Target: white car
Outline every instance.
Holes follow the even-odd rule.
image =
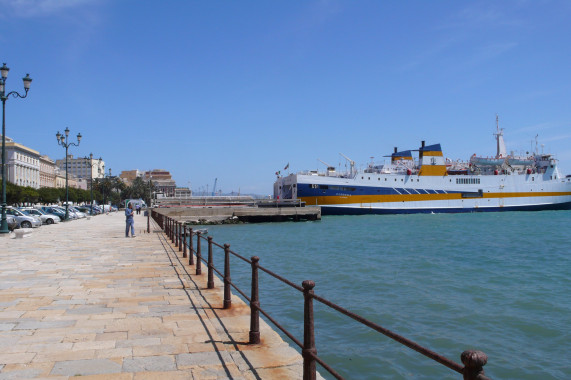
[[[16,208],[9,206],[6,209],[6,215],[13,215],[18,223],[18,228],[32,228],[39,227],[43,224],[39,217],[32,215],[28,215],[24,213]]]
[[[72,207],[70,207],[70,211],[72,211],[77,214],[79,218],[86,218],[87,216],[87,214],[81,211],[74,206]]]
[[[38,216],[41,220],[43,224],[47,224],[48,225],[60,222],[60,218],[58,216],[46,213],[41,210],[30,207],[23,207],[25,208],[20,208],[20,210],[29,215],[33,215]]]
[[[71,220],[79,219],[79,216],[70,208],[68,208],[68,218]],[[62,212],[65,216],[65,207],[57,206],[52,207]]]

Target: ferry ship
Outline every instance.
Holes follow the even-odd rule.
[[[350,171],[338,172],[334,167],[328,166],[326,172],[308,171],[278,177],[274,185],[274,199],[298,199],[308,205],[321,206],[322,214],[327,215],[471,212],[530,210],[571,209],[571,176],[563,177],[558,168],[556,158],[550,154],[539,153],[536,146],[535,152],[524,156],[507,155],[503,134],[496,119],[496,131],[497,153],[495,157],[482,157],[474,155],[467,161],[454,161],[444,158],[440,144],[426,145],[423,140],[419,149],[398,151],[395,147],[393,153],[387,156],[387,162],[381,165],[371,163],[365,170],[356,170],[354,162],[344,156],[350,162]]]

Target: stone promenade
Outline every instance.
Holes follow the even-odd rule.
[[[184,264],[180,254],[151,220],[151,233],[146,233],[146,218],[142,214],[135,217],[136,238],[124,238],[125,215],[121,212],[34,229],[31,235],[22,239],[0,238],[0,379],[66,379],[70,378],[97,379],[302,379],[302,359],[300,354],[285,342],[264,322],[260,320],[262,344],[248,346],[249,308],[234,295],[232,310],[222,310],[222,283],[217,280],[215,289],[206,289],[206,269],[201,276],[194,275],[194,268]]]

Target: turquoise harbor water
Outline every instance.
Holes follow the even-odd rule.
[[[315,280],[315,293],[459,363],[459,354],[466,349],[480,349],[489,356],[486,374],[496,379],[571,379],[569,356],[571,349],[571,210],[538,212],[373,216],[331,216],[317,222],[209,226],[209,233],[217,243],[229,243],[234,251],[246,257],[259,256],[261,265],[299,284],[306,279]],[[461,375],[315,302],[316,337],[318,354],[347,379],[461,379]],[[303,341],[303,298],[301,294],[266,275],[260,274],[261,306]],[[232,279],[249,293],[250,267],[239,260],[232,258]],[[222,252],[215,249],[216,265],[222,265]],[[325,370],[317,366],[320,373],[328,377]]]

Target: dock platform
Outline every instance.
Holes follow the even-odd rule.
[[[25,239],[0,238],[0,378],[105,379],[301,379],[303,360],[299,352],[288,344],[261,319],[261,345],[248,345],[249,309],[237,296],[232,296],[232,309],[222,310],[223,293],[221,283],[217,278],[214,289],[206,289],[207,275],[194,275],[194,270],[186,264],[151,219],[151,233],[146,233],[147,218],[142,215],[135,215],[136,238],[125,238],[125,216],[121,212],[37,228]]]
[[[321,208],[313,206],[305,207],[261,207],[239,206],[172,206],[170,207],[161,207],[153,209],[158,213],[175,218],[181,221],[198,224],[202,222],[206,224],[213,223],[222,223],[228,221],[236,221],[248,223],[273,222],[296,221],[312,221],[321,220]]]

